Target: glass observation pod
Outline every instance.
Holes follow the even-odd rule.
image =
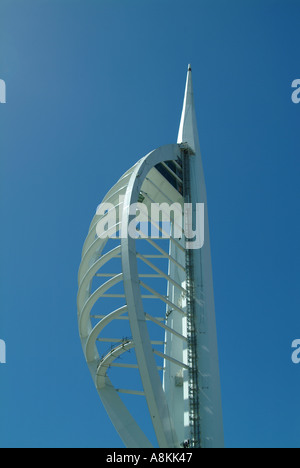
[[[171,448],[224,447],[218,355],[209,238],[206,192],[195,116],[191,70],[189,66],[182,116],[177,144],[172,144],[156,149],[140,160],[120,178],[104,198],[93,219],[83,248],[78,277],[78,320],[80,337],[85,357],[102,403],[125,446],[129,448],[148,448],[152,447]],[[202,243],[192,247],[190,232],[197,235],[197,230],[187,229],[186,214],[196,215],[196,204],[203,206]]]

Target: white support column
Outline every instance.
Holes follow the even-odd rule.
[[[178,138],[178,144],[187,143],[195,154],[190,157],[190,171],[191,197],[192,203],[204,203],[205,207],[205,240],[203,248],[193,250],[194,280],[196,298],[195,303],[195,321],[197,328],[197,343],[199,388],[201,444],[202,447],[224,447],[224,441],[221,396],[218,353],[213,284],[207,202],[206,190],[195,111],[191,66],[189,66],[181,121]]]

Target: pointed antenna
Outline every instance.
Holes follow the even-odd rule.
[[[182,113],[177,143],[187,143],[197,154],[200,149],[199,138],[198,134],[196,117],[194,100],[194,96],[192,78],[192,68],[190,63],[188,69],[187,77],[184,100]]]

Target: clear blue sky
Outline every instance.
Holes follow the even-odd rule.
[[[300,77],[299,42],[300,2],[291,0],[25,0],[0,0],[0,76],[7,84],[7,104],[0,106],[0,280],[1,303],[0,336],[7,343],[7,365],[0,365],[0,447],[122,447],[121,443],[101,404],[85,363],[78,335],[76,306],[77,274],[83,243],[95,209],[107,191],[136,160],[160,145],[176,142],[188,62],[192,62],[198,124],[208,193],[226,447],[300,447],[299,422],[300,367],[291,362],[291,342],[300,338],[299,237],[300,106],[291,102],[291,82]]]

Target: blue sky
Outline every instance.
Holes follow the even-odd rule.
[[[83,243],[96,208],[107,191],[135,161],[158,146],[176,142],[188,63],[192,62],[197,116],[208,195],[226,447],[299,447],[299,401],[300,367],[291,362],[291,342],[300,338],[299,235],[300,106],[292,103],[291,81],[300,78],[298,45],[300,38],[299,22],[300,2],[291,0],[71,0],[0,0],[0,76],[7,84],[7,104],[0,104],[0,210],[1,222],[0,265],[1,293],[0,336],[7,344],[7,365],[0,365],[0,447],[122,447],[121,443],[101,404],[84,360],[78,335],[76,311],[77,275]]]

